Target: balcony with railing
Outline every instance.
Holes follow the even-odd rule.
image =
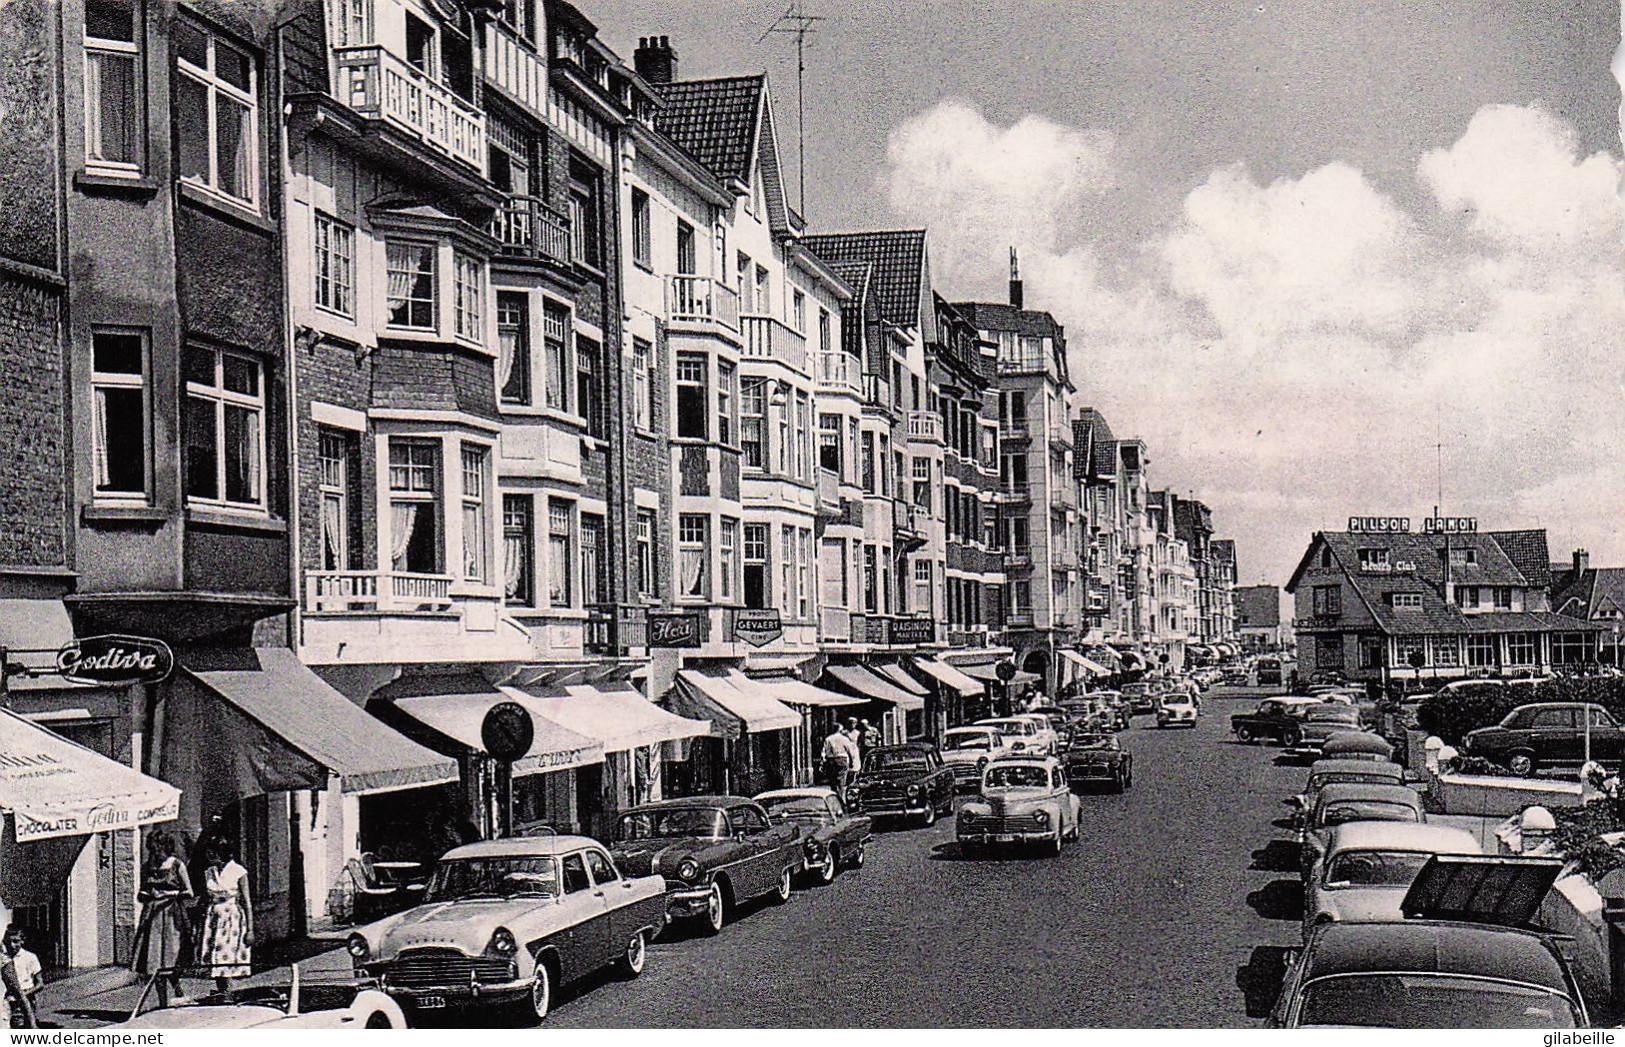
[[[407,658],[424,662],[527,661],[536,658],[536,649],[522,624],[503,613],[500,588],[446,575],[395,571],[311,570],[305,572],[299,642],[300,658],[311,664],[386,664]]]
[[[668,318],[675,323],[714,324],[736,332],[740,329],[739,301],[737,292],[707,276],[689,275],[676,275],[669,278],[667,289]]]
[[[861,361],[856,357],[841,351],[821,351],[816,354],[816,381],[819,392],[842,393],[856,397],[861,395]]]
[[[446,611],[454,605],[450,593],[452,581],[450,576],[378,571],[307,571],[306,577],[305,611],[315,613],[389,613]]]
[[[492,219],[490,232],[501,244],[501,254],[510,257],[548,260],[560,265],[569,265],[573,257],[569,217],[536,198],[525,196],[514,196],[508,198],[496,211]]]
[[[774,316],[750,314],[739,317],[745,341],[743,355],[748,358],[778,361],[803,374],[807,369],[807,342],[805,336],[795,331]]]
[[[943,444],[943,425],[941,416],[935,412],[927,411],[911,411],[908,418],[910,440]]]
[[[999,437],[1002,442],[1021,442],[1030,439],[1030,433],[1026,417],[1002,419],[999,424]]]
[[[486,169],[486,129],[484,113],[444,85],[379,45],[334,47],[338,74],[334,94],[340,101],[364,117],[381,120],[418,139],[435,150],[472,167],[483,175]]]
[[[889,381],[883,376],[875,374],[863,374],[862,379],[863,399],[866,405],[888,409],[892,408],[892,401]]]
[[[1000,492],[1006,504],[1023,504],[1032,503],[1035,485],[1028,481],[1005,481],[1001,484]]]

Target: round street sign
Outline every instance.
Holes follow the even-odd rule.
[[[510,763],[527,754],[534,740],[534,722],[529,711],[515,701],[499,702],[487,711],[481,726],[481,741],[487,753],[495,759]]]
[[[1001,661],[995,668],[996,675],[1003,681],[1007,682],[1013,679],[1016,673],[1016,669],[1013,663],[1009,661]]]

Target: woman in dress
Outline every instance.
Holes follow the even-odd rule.
[[[167,971],[171,990],[177,996],[181,992],[178,968],[190,959],[190,924],[185,910],[194,892],[188,870],[177,854],[174,837],[167,830],[157,829],[148,834],[146,859],[139,895],[143,908],[134,946],[134,969],[144,975]]]
[[[249,976],[252,946],[254,942],[253,915],[246,869],[234,860],[229,841],[217,838],[208,845],[208,862],[204,873],[205,909],[198,952],[199,964],[208,968],[221,992],[229,989],[232,979]]]

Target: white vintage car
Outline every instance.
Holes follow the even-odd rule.
[[[384,991],[416,1012],[482,1004],[523,1003],[533,1019],[546,1018],[558,986],[615,963],[628,977],[642,973],[648,940],[665,925],[666,883],[662,876],[625,877],[598,842],[578,835],[492,840],[455,848],[441,858],[421,905],[355,930],[346,943],[356,971],[378,979]]]
[[[365,981],[358,982],[349,971],[315,971],[304,975],[296,963],[285,970],[257,974],[225,990],[216,989],[209,969],[166,969],[151,976],[128,1019],[111,1028],[126,1029],[400,1029],[408,1027],[401,1006]],[[177,983],[183,994],[171,992]]]
[[[973,856],[990,846],[1038,843],[1044,846],[1049,853],[1059,855],[1064,842],[1078,837],[1081,803],[1068,784],[1064,768],[1055,758],[1019,755],[990,762],[983,772],[980,798],[968,801],[960,807],[956,820],[956,835],[962,855]]]
[[[993,726],[967,726],[948,728],[941,737],[940,750],[942,762],[953,772],[956,788],[973,789],[979,784],[985,766],[993,760],[1010,754],[1005,737]]]

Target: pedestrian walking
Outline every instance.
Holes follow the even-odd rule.
[[[156,974],[166,971],[172,995],[179,996],[182,992],[177,968],[190,961],[191,954],[191,924],[186,910],[194,895],[191,878],[186,865],[178,855],[174,836],[167,830],[155,829],[146,836],[146,855],[138,898],[143,908],[134,943],[132,969],[143,974]]]
[[[37,1015],[37,997],[41,984],[42,966],[37,956],[27,948],[25,929],[13,923],[6,928],[0,943],[13,968],[14,984],[8,982],[6,989],[12,1020],[19,1020],[25,1015]]]
[[[858,764],[858,754],[854,743],[843,727],[838,726],[824,739],[820,756],[822,774],[827,785],[844,801],[848,783]]]
[[[866,757],[868,753],[882,744],[882,737],[880,731],[865,718],[861,721],[860,736],[860,754]]]
[[[204,874],[205,910],[198,952],[199,965],[209,968],[218,988],[223,991],[229,989],[232,980],[250,975],[251,949],[254,944],[253,913],[246,869],[235,861],[230,843],[223,838],[216,838],[209,846],[209,860]]]

